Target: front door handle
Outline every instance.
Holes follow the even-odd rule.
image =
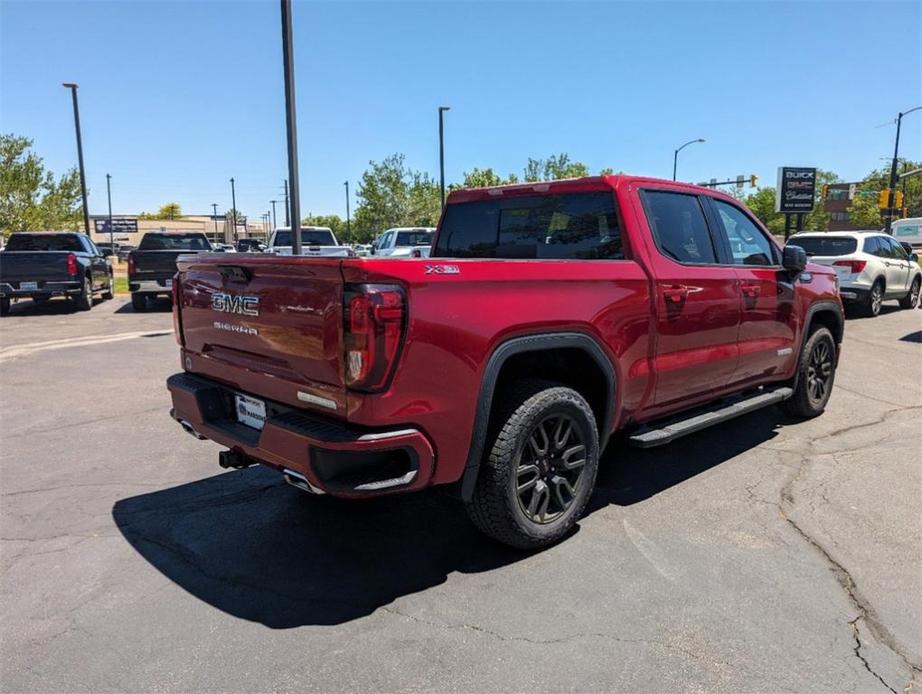
[[[663,289],[663,294],[667,304],[679,304],[685,301],[688,295],[688,288],[684,285],[673,285]]]

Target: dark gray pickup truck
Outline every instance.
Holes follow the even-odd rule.
[[[203,233],[189,232],[148,232],[142,239],[137,249],[128,254],[128,278],[132,301],[132,306],[135,311],[146,311],[147,299],[162,295],[172,296],[172,279],[177,271],[176,259],[183,254],[214,251],[211,243]]]
[[[113,295],[113,278],[108,249],[100,250],[85,234],[61,232],[21,232],[10,235],[6,248],[0,253],[0,314],[7,315],[13,300],[29,298],[39,303],[58,295],[71,298],[79,310],[92,309],[94,295],[100,294],[102,299],[111,299]]]

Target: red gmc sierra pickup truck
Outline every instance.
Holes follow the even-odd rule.
[[[174,417],[188,433],[228,446],[218,461],[223,467],[270,466],[303,491],[351,498],[408,491],[456,482],[473,522],[488,535],[516,547],[540,547],[560,539],[576,524],[592,492],[601,453],[613,432],[622,431],[629,444],[651,447],[771,404],[800,419],[821,414],[830,396],[843,335],[843,316],[834,273],[807,261],[802,249],[790,245],[782,249],[749,211],[730,196],[695,186],[632,176],[605,176],[451,192],[428,259],[324,258],[208,254],[180,257],[174,289],[174,321],[183,372],[168,378]]]

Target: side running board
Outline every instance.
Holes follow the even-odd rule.
[[[737,399],[730,402],[722,401],[707,409],[696,409],[683,417],[650,423],[628,437],[629,442],[636,447],[648,448],[667,444],[681,437],[785,400],[793,396],[793,390],[788,387],[782,387],[767,391],[762,391],[750,396]]]

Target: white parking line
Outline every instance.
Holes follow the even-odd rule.
[[[146,337],[158,337],[172,334],[171,330],[164,331],[141,331],[103,335],[94,335],[20,345],[0,349],[0,363],[18,357],[25,356],[39,352],[75,347],[94,345]]]

